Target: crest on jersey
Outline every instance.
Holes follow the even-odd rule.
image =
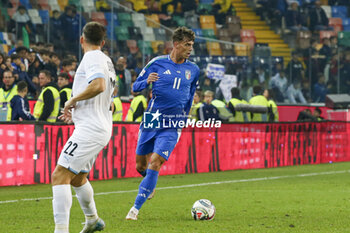
[[[186,70],[185,72],[185,76],[187,80],[190,80],[191,76],[191,71],[190,70]]]

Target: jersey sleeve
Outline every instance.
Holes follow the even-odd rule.
[[[101,62],[105,60],[104,59],[96,58],[96,57],[95,53],[87,53],[84,62],[87,81],[89,83],[95,79],[98,78],[104,78],[105,76],[105,70],[104,68],[106,64],[104,64]]]
[[[194,94],[198,85],[199,81],[199,72],[200,74],[198,66],[194,66],[196,67],[196,73],[195,77],[192,82],[191,84],[190,91],[189,100],[186,104],[184,110],[186,114],[187,115],[188,115],[192,105]]]
[[[147,81],[147,79],[150,73],[154,72],[155,63],[155,59],[153,59],[143,68],[138,77],[136,81],[134,82],[133,87],[133,92],[139,92],[146,88],[148,86]]]

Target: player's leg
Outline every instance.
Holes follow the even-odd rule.
[[[102,219],[98,217],[97,212],[96,205],[95,205],[93,188],[87,178],[88,173],[79,173],[71,182],[71,184],[76,193],[77,198],[82,209],[84,213],[86,221],[85,220],[85,225],[81,233],[85,233],[99,231],[104,230],[105,224]]]
[[[53,209],[55,225],[55,233],[65,233],[69,232],[69,220],[70,210],[72,203],[72,196],[70,184],[71,180],[76,176],[75,174],[64,167],[57,165],[52,175],[52,180],[53,202],[52,200],[53,205]]]
[[[146,175],[142,181],[139,186],[139,191],[135,201],[134,205],[130,210],[127,216],[126,217],[127,220],[137,220],[137,217],[139,210],[145,202],[150,194],[152,193],[156,186],[160,169],[162,165],[166,160],[162,157],[156,153],[152,153]]]
[[[149,153],[145,155],[140,155],[136,154],[136,169],[138,173],[144,177],[146,176],[146,172],[150,157],[151,157],[152,153]]]

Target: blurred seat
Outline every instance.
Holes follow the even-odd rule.
[[[222,51],[219,43],[217,42],[206,42],[208,51],[209,53],[209,55],[214,56],[222,56]]]
[[[338,45],[341,46],[350,47],[350,31],[342,31],[344,32],[339,32],[338,35]]]
[[[256,41],[255,33],[254,30],[250,29],[241,29],[240,33],[241,41],[249,44],[250,48],[250,49],[254,48]]]
[[[198,14],[203,15],[207,15],[211,14],[212,10],[212,5],[210,4],[205,4],[200,3],[200,5],[199,3],[197,9],[196,9]]]
[[[343,30],[346,31],[350,31],[350,18],[345,18],[347,19],[343,19]]]
[[[176,21],[176,25],[179,27],[182,26],[186,26],[186,22],[184,17],[174,15],[172,18],[175,23]]]
[[[221,45],[222,55],[225,56],[231,56],[235,55],[234,52],[234,46],[231,44],[223,43],[219,44]]]
[[[191,17],[185,17],[185,21],[187,26],[191,28],[200,28],[200,25],[199,24],[197,15],[195,15]]]
[[[129,38],[128,28],[123,26],[116,26],[115,29],[115,34],[118,40],[121,41],[125,41],[131,38]]]
[[[226,19],[226,23],[229,30],[231,36],[240,35],[241,25],[240,21],[241,22],[239,17],[235,16],[227,16]]]
[[[202,29],[213,29],[216,35],[216,24],[215,19],[213,15],[200,15],[200,25]]]
[[[332,17],[339,18],[347,18],[348,16],[347,7],[345,6],[332,6],[331,9],[332,13]]]
[[[323,41],[323,38],[327,38],[325,37],[329,38],[333,36],[337,36],[337,33],[334,31],[320,31],[320,41]]]
[[[165,41],[167,40],[166,36],[166,32],[165,29],[161,28],[154,28],[155,38],[156,40]]]
[[[128,27],[128,30],[130,39],[135,40],[142,40],[143,38],[141,31],[139,27]]]
[[[242,43],[236,43],[234,46],[234,48],[236,56],[248,56],[249,54],[249,45]]]
[[[205,42],[206,41],[197,37],[203,37],[203,34],[202,29],[192,29],[194,32],[196,37],[195,39],[195,43]]]
[[[334,31],[336,32],[343,31],[342,18],[329,18],[329,26],[333,27]]]
[[[146,22],[148,27],[157,28],[161,27],[160,26],[160,22],[159,19],[158,14],[150,14],[152,15],[148,15],[144,16],[146,17]]]
[[[153,50],[151,46],[151,42],[149,41],[141,41],[143,40],[139,41],[138,40],[137,44],[140,51],[144,54],[150,55],[153,54]]]
[[[50,18],[49,13],[49,11],[47,10],[39,10],[39,14],[41,18],[43,23],[46,24],[49,22],[49,16]]]
[[[144,27],[146,28],[140,28],[143,36],[143,39],[146,41],[153,41],[155,40],[155,36],[154,33],[153,28],[149,27]]]
[[[313,34],[309,31],[298,31],[297,34],[297,39],[296,37],[297,43],[298,48],[305,49],[310,47],[310,43],[312,35]]]
[[[213,29],[202,29],[203,36],[209,38],[216,39],[215,33]]]
[[[195,54],[200,56],[207,55],[208,53],[207,46],[205,42],[200,42],[202,43],[195,43],[194,46]]]
[[[254,47],[253,54],[254,57],[266,58],[270,58],[271,56],[271,48],[267,45],[258,45]]]

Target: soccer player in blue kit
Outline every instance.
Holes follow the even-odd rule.
[[[146,65],[133,85],[133,92],[139,92],[146,88],[152,83],[152,98],[147,108],[146,112],[152,114],[152,121],[161,115],[166,116],[177,116],[181,115],[185,118],[189,113],[199,77],[199,69],[197,65],[187,60],[192,52],[195,36],[193,31],[184,27],[179,27],[174,32],[172,37],[173,43],[173,49],[169,55],[160,56],[156,57]],[[145,125],[144,118],[140,125],[138,141],[136,151],[136,169],[144,178],[139,186],[139,191],[134,204],[125,218],[129,220],[136,220],[140,209],[144,203],[154,192],[157,182],[159,172],[163,163],[168,160],[171,153],[180,138],[181,131],[178,127],[155,129],[146,129]]]

